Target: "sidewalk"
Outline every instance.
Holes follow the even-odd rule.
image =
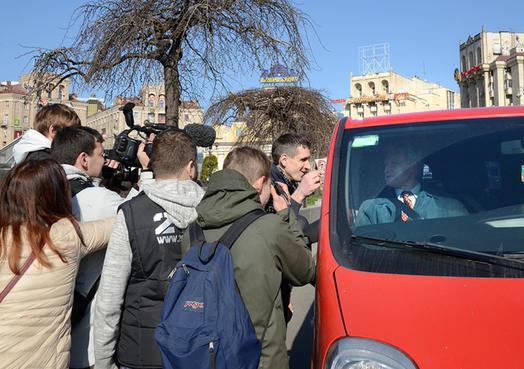
[[[310,362],[313,340],[313,326],[315,289],[312,285],[307,285],[302,287],[295,287],[292,292],[291,301],[294,311],[293,317],[288,326],[286,342],[288,349],[290,369],[308,369],[310,366]],[[309,222],[317,220],[320,215],[320,200],[316,205],[301,209],[300,213],[307,218]],[[316,260],[317,244],[313,244],[312,249],[313,256]]]

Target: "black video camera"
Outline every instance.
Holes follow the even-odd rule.
[[[124,130],[115,137],[115,142],[112,149],[105,151],[105,158],[119,161],[123,166],[134,167],[141,167],[137,157],[138,148],[142,141],[146,141],[150,134],[157,134],[163,131],[174,127],[168,125],[158,124],[145,124],[144,126],[134,125],[133,109],[136,104],[128,103],[120,108],[123,112],[128,129]],[[145,151],[148,156],[151,156],[152,147],[152,143],[146,143]],[[130,133],[134,131],[137,132],[140,139],[136,138],[130,137]]]
[[[123,166],[130,167],[141,167],[137,157],[138,148],[142,141],[146,141],[151,134],[158,134],[163,131],[170,129],[180,129],[174,126],[164,124],[146,123],[144,126],[134,125],[133,109],[136,104],[128,103],[121,107],[126,123],[129,128],[117,135],[112,149],[106,151],[105,155],[107,159],[111,159],[119,161]],[[189,124],[184,127],[183,131],[188,134],[196,145],[202,147],[211,147],[215,141],[216,133],[212,127],[201,125],[203,124]],[[152,149],[152,142],[147,143],[144,151],[150,157]],[[130,133],[136,131],[140,139],[130,137]]]

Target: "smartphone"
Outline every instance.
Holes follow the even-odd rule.
[[[274,180],[272,180],[272,184],[274,188],[277,195],[282,196],[285,200],[289,202],[290,200],[287,194],[278,183]]]

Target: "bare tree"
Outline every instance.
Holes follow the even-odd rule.
[[[72,22],[80,22],[80,27],[70,46],[46,51],[38,50],[35,59],[34,80],[42,81],[42,87],[50,84],[57,85],[67,77],[87,83],[88,87],[105,89],[111,96],[115,92],[126,92],[146,82],[164,81],[166,98],[166,120],[168,124],[178,125],[178,110],[182,96],[198,93],[199,88],[212,89],[212,96],[218,91],[227,91],[229,76],[260,70],[265,66],[280,63],[301,72],[309,66],[301,33],[311,24],[306,15],[294,6],[291,0],[102,0],[89,2],[77,9]]]
[[[314,153],[319,156],[325,154],[336,118],[332,110],[330,101],[319,92],[314,90],[292,86],[290,87],[278,87],[263,89],[252,89],[228,95],[216,102],[207,110],[205,118],[207,123],[226,123],[233,120],[245,121],[246,127],[238,141],[242,143],[265,144],[270,143],[283,133],[292,132],[306,134],[312,143]]]

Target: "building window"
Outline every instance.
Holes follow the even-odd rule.
[[[165,107],[165,98],[162,94],[161,96],[160,94],[158,102],[158,107],[162,109],[166,108]]]
[[[155,95],[153,94],[149,94],[148,99],[148,106],[151,108],[155,107]]]
[[[159,113],[158,116],[158,123],[163,124],[165,124],[166,120],[166,115],[162,113]],[[160,104],[160,101],[159,102]]]
[[[469,54],[469,68],[473,68],[471,67],[475,66],[475,62],[473,52],[470,51]]]
[[[5,114],[3,118],[2,124],[3,126],[7,126],[9,123],[9,115],[7,114]]]
[[[48,85],[47,96],[49,100],[50,98],[51,100],[52,96],[53,85]]]
[[[447,109],[454,109],[454,92],[452,91],[447,91]]]
[[[373,95],[377,94],[376,93],[375,83],[373,82],[369,82],[368,85],[370,89],[371,94]]]
[[[506,90],[511,89],[512,87],[512,77],[511,68],[506,68],[505,71],[505,76],[504,85]]]
[[[154,112],[150,112],[149,114],[148,112],[148,118],[147,118],[149,122],[150,123],[154,123],[155,121],[155,114]]]
[[[482,64],[482,55],[480,47],[477,47],[477,65]]]
[[[462,59],[462,70],[464,73],[467,69],[467,65],[466,58],[463,54]]]
[[[390,93],[389,84],[390,83],[386,80],[383,80],[382,83],[383,89],[386,94]]]
[[[189,121],[190,119],[190,118],[189,114],[184,114],[184,119],[185,121]]]
[[[358,84],[355,84],[355,86],[357,97],[362,97],[362,85],[360,83],[356,83]]]

